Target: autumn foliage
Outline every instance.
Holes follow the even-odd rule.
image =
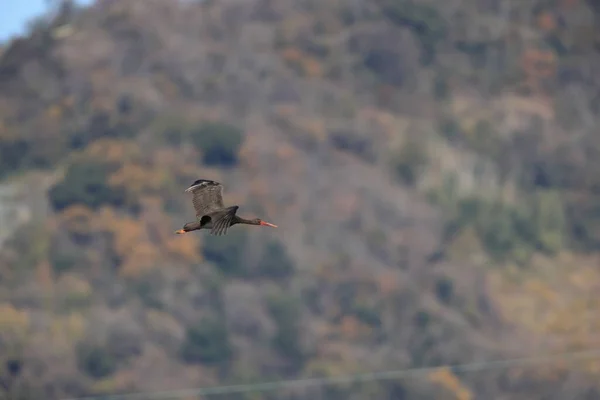
[[[549,362],[540,367],[506,365],[483,373],[462,373],[440,366],[592,348],[597,336],[597,253],[600,248],[600,214],[597,207],[600,184],[599,95],[593,35],[599,10],[595,3],[578,0],[514,2],[485,2],[412,0],[300,1],[271,0],[180,2],[156,0],[117,0],[80,8],[64,1],[47,17],[33,22],[25,37],[0,45],[0,355],[0,398],[53,400],[136,392],[151,392],[307,378],[332,378],[334,384],[232,395],[247,400],[451,398],[585,398],[598,392],[599,362]],[[203,231],[178,236],[173,232],[197,217],[186,187],[199,177],[223,182],[225,205],[239,205],[238,215],[277,223],[278,229],[236,225],[222,238]],[[431,368],[419,378],[338,382],[340,375]]]

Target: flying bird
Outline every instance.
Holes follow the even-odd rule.
[[[245,219],[235,215],[239,207],[237,205],[226,207],[224,206],[222,197],[223,187],[219,182],[203,179],[198,179],[184,191],[193,194],[192,201],[195,209],[197,221],[186,223],[182,229],[176,231],[177,234],[183,234],[191,231],[203,229],[209,229],[211,234],[219,236],[226,234],[229,227],[238,224],[258,225],[276,228],[277,226],[257,218],[253,219]]]

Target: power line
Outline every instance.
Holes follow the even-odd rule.
[[[218,395],[251,392],[261,392],[287,388],[315,386],[323,386],[333,384],[373,381],[391,379],[401,379],[429,374],[436,371],[448,368],[456,372],[474,372],[486,370],[503,368],[514,366],[540,364],[555,361],[578,361],[600,357],[600,348],[582,351],[562,353],[553,355],[524,357],[518,358],[451,365],[444,365],[432,367],[413,368],[397,370],[391,370],[323,378],[311,378],[250,384],[244,384],[176,390],[157,392],[89,396],[64,400],[136,400],[140,399],[157,400],[175,399],[189,396]]]

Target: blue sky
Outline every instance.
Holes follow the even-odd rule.
[[[45,11],[48,4],[47,0],[0,0],[0,42],[3,42],[15,36],[24,33],[28,22]],[[87,4],[94,2],[91,0],[80,0],[76,3]]]

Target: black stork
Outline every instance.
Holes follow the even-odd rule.
[[[183,234],[192,231],[203,229],[210,229],[210,233],[217,236],[226,234],[229,227],[237,224],[258,225],[276,228],[277,226],[257,218],[253,219],[245,219],[235,215],[239,207],[237,205],[226,207],[224,206],[222,197],[223,187],[219,182],[203,179],[198,179],[188,187],[185,191],[193,194],[192,200],[196,213],[197,221],[186,223],[182,229],[176,231],[177,234]]]

